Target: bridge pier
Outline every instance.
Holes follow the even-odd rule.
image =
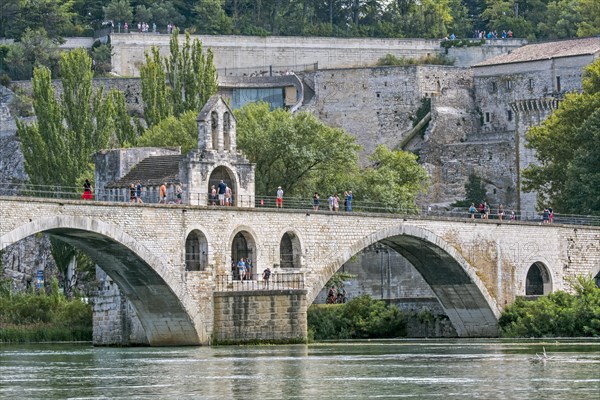
[[[277,343],[304,342],[307,338],[307,290],[262,290],[214,293],[214,320],[213,343],[236,343],[271,342]]]

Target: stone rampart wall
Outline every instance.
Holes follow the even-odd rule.
[[[214,323],[213,342],[235,342],[240,343],[258,341],[291,342],[305,341],[307,337],[306,291],[298,290],[267,290],[263,291],[243,292],[215,292],[214,297]]]

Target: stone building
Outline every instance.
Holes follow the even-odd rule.
[[[522,188],[522,171],[531,163],[536,161],[534,151],[525,147],[526,143],[525,135],[529,128],[543,122],[557,107],[564,95],[569,92],[577,92],[582,90],[582,74],[584,68],[600,56],[600,37],[587,38],[526,45],[506,54],[483,61],[473,66],[473,80],[477,110],[482,120],[479,136],[484,140],[496,140],[505,143],[507,147],[513,148],[511,157],[507,158],[506,163],[510,168],[509,174],[514,193],[507,197],[507,201],[514,202],[515,206],[523,212],[534,213],[536,209],[536,194],[524,192]]]
[[[159,189],[163,182],[167,184],[169,201],[175,201],[175,186],[181,185],[183,192],[183,202],[188,204],[209,205],[209,194],[213,185],[217,186],[222,179],[232,191],[232,205],[242,207],[254,207],[254,166],[236,148],[236,120],[230,108],[220,96],[215,95],[210,98],[197,117],[198,131],[198,147],[185,155],[180,154],[180,149],[158,148],[141,148],[106,150],[97,153],[95,178],[98,200],[129,201],[129,187],[139,180],[144,188],[142,199],[146,202],[159,202]]]

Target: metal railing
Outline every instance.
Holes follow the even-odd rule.
[[[413,216],[421,218],[444,219],[470,219],[471,217],[466,207],[462,209],[455,208],[451,210],[426,207],[404,207],[400,205],[385,204],[355,200],[351,201],[351,211],[344,204],[344,199],[340,198],[338,211],[330,210],[327,197],[322,197],[316,210],[312,197],[284,197],[282,210],[301,211],[305,212],[341,214],[360,213],[395,214],[405,216]],[[0,196],[14,196],[41,198],[82,200],[83,188],[51,185],[37,185],[14,182],[0,182]],[[235,207],[265,209],[276,209],[276,196],[236,195],[234,192],[231,204]],[[139,204],[135,201],[131,202],[128,189],[116,189],[100,190],[94,188],[93,198],[85,201],[99,201],[129,203]],[[560,224],[600,226],[600,216],[554,213],[553,223]],[[524,211],[506,208],[501,223],[507,223],[523,221],[543,223],[543,213],[536,211]],[[208,193],[184,192],[180,204],[217,208],[228,208],[220,205],[220,200],[211,199]],[[497,212],[498,205],[490,205],[490,212],[486,221],[478,211],[474,214],[477,222],[500,222],[500,217]],[[158,190],[143,189],[141,199],[144,204],[159,204]],[[177,198],[170,189],[165,205],[179,204]],[[514,210],[514,219],[511,219],[511,214]]]
[[[216,275],[216,290],[221,292],[236,291],[248,291],[271,290],[300,290],[304,289],[304,273],[272,272],[268,280],[263,280],[260,275],[256,275],[251,279],[246,279],[242,280],[236,279],[231,275]]]
[[[217,69],[217,75],[224,77],[230,76],[243,77],[254,77],[277,76],[291,75],[293,73],[314,71],[318,70],[318,62],[314,63],[276,66],[274,65],[245,67],[227,68],[221,68]]]

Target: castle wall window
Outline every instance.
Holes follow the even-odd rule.
[[[560,76],[557,76],[556,79],[556,90],[557,92],[561,92],[561,81]]]
[[[498,92],[497,91],[497,84],[496,82],[492,82],[492,89],[491,87],[492,93]]]
[[[513,117],[513,115],[512,110],[508,110],[507,113],[507,117],[508,121],[512,121]]]
[[[486,112],[485,115],[485,121],[486,123],[490,123],[491,117],[489,112]]]
[[[506,87],[507,90],[511,90],[512,88],[512,82],[511,80],[507,80],[505,83]]]
[[[531,77],[529,80],[528,88],[531,90],[533,89],[534,85],[534,81]]]

